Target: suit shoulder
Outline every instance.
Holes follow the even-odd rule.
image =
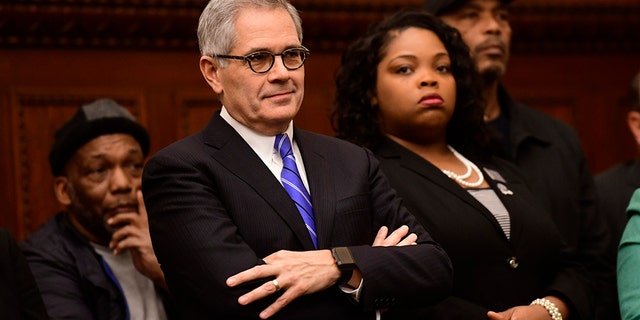
[[[636,161],[630,161],[626,162],[617,164],[594,176],[595,184],[600,188],[605,188],[610,186],[614,186],[620,184],[620,181],[624,181],[628,176],[633,169],[634,165],[638,165]]]
[[[552,116],[534,108],[517,102],[517,116],[516,125],[523,128],[532,135],[550,143],[558,149],[562,153],[566,153],[571,159],[586,159],[581,141],[575,128],[564,122]]]
[[[187,150],[191,150],[195,147],[199,147],[203,141],[201,132],[199,132],[185,137],[173,142],[166,146],[161,149],[152,156],[170,154]]]
[[[335,149],[353,152],[363,152],[367,149],[342,139],[331,136],[326,135],[303,130],[299,130],[296,134],[300,134],[304,142],[312,144],[316,147],[322,147],[330,149]]]
[[[65,261],[68,254],[68,250],[72,242],[71,235],[65,233],[59,224],[61,218],[60,213],[48,221],[25,240],[20,243],[20,247],[28,261],[35,259],[39,260],[56,261],[60,262]]]

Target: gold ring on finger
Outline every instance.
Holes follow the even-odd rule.
[[[276,292],[280,290],[282,288],[279,285],[278,281],[275,279],[271,281],[275,288],[275,290]]]

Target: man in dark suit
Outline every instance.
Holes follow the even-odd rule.
[[[404,207],[379,170],[378,162],[367,150],[337,139],[308,132],[294,127],[292,122],[302,102],[304,87],[304,62],[309,53],[302,45],[301,21],[295,8],[286,1],[266,1],[211,0],[202,13],[198,33],[201,54],[200,65],[203,76],[224,105],[221,112],[215,114],[205,129],[158,152],[146,165],[143,176],[143,191],[150,218],[151,237],[170,291],[185,319],[252,319],[272,317],[278,319],[374,319],[379,309],[399,306],[413,299],[426,303],[444,298],[450,292],[452,271],[448,257]],[[294,186],[300,198],[293,200],[285,189]],[[294,150],[282,159],[276,148]],[[283,177],[295,171],[297,177]]]

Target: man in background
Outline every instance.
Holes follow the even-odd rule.
[[[595,181],[599,199],[599,211],[606,219],[608,228],[611,233],[611,238],[610,245],[607,251],[607,260],[615,264],[619,243],[628,220],[627,209],[633,193],[638,188],[640,188],[640,159],[636,158],[619,164],[595,176]],[[631,109],[627,112],[627,124],[636,142],[636,147],[640,149],[640,72],[631,80],[630,92],[629,96]]]
[[[512,99],[499,81],[506,71],[510,53],[511,31],[508,8],[512,0],[424,0],[425,9],[438,16],[446,23],[456,28],[468,46],[483,80],[483,95],[486,101],[485,120],[497,130],[500,155],[517,165],[541,203],[550,211],[567,244],[584,262],[587,275],[601,286],[614,282],[615,272],[614,265],[605,263],[604,256],[609,239],[603,217],[597,213],[595,186],[578,137],[574,129],[559,120]],[[616,292],[599,290],[604,294],[596,299],[600,303]],[[597,308],[610,309],[603,312],[610,320],[614,305],[603,306]],[[580,315],[580,317],[590,319],[593,315]]]
[[[142,319],[155,320],[167,318],[163,303],[164,277],[154,253],[148,229],[147,216],[140,189],[142,169],[150,144],[148,133],[126,109],[109,99],[101,99],[81,107],[73,117],[56,131],[54,145],[51,149],[49,159],[54,179],[54,190],[56,198],[65,208],[21,244],[22,249],[33,272],[50,317],[56,319]]]

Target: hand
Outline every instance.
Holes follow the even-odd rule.
[[[412,233],[408,235],[409,229],[407,225],[403,225],[387,236],[388,230],[387,226],[382,226],[379,230],[373,242],[372,246],[396,246],[415,245],[418,238],[416,234]]]
[[[111,226],[116,226],[123,225],[123,227],[118,228],[112,235],[109,247],[115,255],[127,249],[130,251],[135,268],[144,275],[152,280],[157,285],[166,289],[166,285],[163,273],[154,252],[151,241],[148,225],[147,213],[142,196],[142,192],[138,190],[136,195],[138,203],[138,212],[132,212],[120,213],[107,220],[107,224]]]
[[[526,306],[518,306],[514,307],[502,312],[497,312],[489,311],[487,314],[488,320],[550,320],[551,318],[549,314],[545,308],[541,306],[537,305],[530,305]]]
[[[489,320],[508,320],[533,319],[548,320],[552,318],[549,313],[543,306],[537,305],[530,305],[526,306],[517,306],[502,312],[496,312],[490,311],[486,314]],[[545,298],[552,302],[558,309],[561,314],[563,319],[569,319],[569,309],[566,303],[562,300],[554,296],[546,296]]]
[[[256,266],[232,276],[227,279],[227,286],[233,287],[246,282],[267,277],[275,277],[280,288],[276,288],[274,281],[268,281],[257,288],[241,296],[237,301],[242,305],[246,305],[275,293],[279,289],[286,290],[276,301],[260,313],[260,318],[265,319],[275,314],[292,301],[301,296],[325,290],[335,284],[340,277],[340,273],[329,250],[321,250],[298,252],[281,250],[263,259],[267,264]]]

